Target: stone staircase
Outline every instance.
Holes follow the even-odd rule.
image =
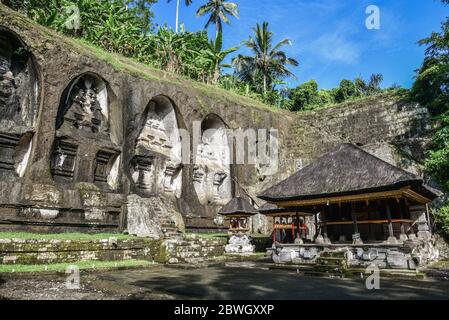
[[[158,218],[160,224],[164,239],[183,240],[185,235],[180,231],[171,217],[174,216],[176,209],[171,201],[164,199],[159,198],[157,202],[154,200],[153,209],[155,214]]]

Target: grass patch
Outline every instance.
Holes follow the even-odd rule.
[[[449,270],[449,260],[441,260],[430,264],[429,267],[431,268],[440,269]]]
[[[19,239],[26,240],[30,239],[45,240],[98,240],[107,239],[111,237],[114,237],[118,239],[135,239],[135,237],[128,235],[123,234],[101,233],[96,234],[74,233],[69,233],[47,234],[40,234],[24,232],[0,232],[0,239]]]
[[[121,268],[125,268],[144,267],[152,265],[152,262],[141,260],[126,260],[122,261],[83,261],[71,263],[63,263],[43,265],[44,264],[36,265],[0,265],[0,273],[26,273],[49,272],[64,272],[71,266],[77,266],[81,270],[111,269]]]

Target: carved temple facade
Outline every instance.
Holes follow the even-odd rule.
[[[333,123],[324,119],[328,115],[298,115],[279,110],[272,110],[244,97],[236,97],[222,90],[188,82],[119,57],[112,64],[86,46],[78,45],[58,34],[38,26],[0,4],[0,230],[27,230],[44,232],[79,231],[128,232],[132,234],[159,238],[187,228],[195,231],[226,230],[217,212],[234,197],[250,195],[254,198],[262,190],[297,170],[298,163],[307,163],[341,142],[343,136],[360,143],[393,142],[407,146],[413,144],[412,150],[422,150],[421,143],[428,131],[428,112],[418,106],[369,106],[373,115],[363,114],[363,121],[375,118],[375,132],[368,137],[365,132],[371,126],[356,127],[335,137],[328,134],[334,130],[321,130],[320,125]],[[269,172],[269,164],[235,164],[235,141],[225,134],[227,129],[250,129],[279,130],[279,171]],[[263,215],[251,217],[249,227],[255,232],[268,232]],[[197,122],[201,136],[195,148],[193,139]],[[339,130],[350,127],[336,123]],[[315,121],[319,123],[318,127],[307,127]],[[341,119],[331,113],[328,119]],[[364,108],[353,108],[358,113]]]

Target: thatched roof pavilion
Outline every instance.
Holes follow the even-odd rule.
[[[286,203],[290,207],[293,203],[302,204],[319,204],[324,199],[337,202],[341,202],[346,199],[351,200],[349,196],[365,194],[367,198],[384,195],[402,195],[422,203],[427,203],[439,196],[437,192],[424,184],[423,179],[411,173],[390,164],[372,155],[353,144],[345,143],[322,156],[312,163],[285,180],[262,192],[259,198],[270,202],[274,202],[283,207]]]
[[[427,204],[439,196],[439,192],[425,185],[423,179],[411,173],[390,164],[372,155],[353,144],[345,143],[325,154],[287,179],[263,191],[258,197],[288,211],[315,212],[316,232],[321,234],[326,239],[328,235],[327,229],[331,226],[332,237],[342,239],[352,234],[352,238],[361,241],[360,237],[368,239],[384,239],[388,236],[389,240],[394,241],[396,234],[400,235],[399,239],[406,239],[407,235],[414,232],[417,216],[421,216],[420,221],[427,210]],[[276,208],[267,206],[265,212],[271,214]],[[428,227],[422,227],[419,231],[428,231]],[[400,230],[395,230],[395,225],[400,226]],[[383,227],[388,226],[387,233]]]

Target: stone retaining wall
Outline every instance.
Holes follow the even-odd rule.
[[[96,260],[101,261],[114,261],[134,259],[138,259],[161,262],[165,262],[163,255],[161,255],[161,242],[148,239],[123,239],[110,238],[101,240],[43,240],[29,239],[25,240],[17,239],[0,239],[0,264],[47,264],[86,261]]]
[[[227,237],[219,238],[204,238],[194,235],[189,235],[183,240],[169,240],[165,242],[166,255],[166,259],[170,264],[185,263],[200,263],[212,258],[223,256],[225,253],[225,247],[228,241]]]

